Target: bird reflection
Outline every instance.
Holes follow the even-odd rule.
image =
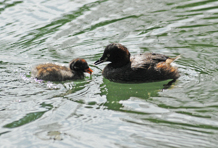
[[[102,84],[101,85],[101,95],[106,95],[107,102],[104,103],[104,107],[105,106],[109,109],[115,110],[119,110],[124,107],[123,106],[120,102],[122,100],[127,100],[131,97],[135,97],[143,99],[149,99],[149,98],[158,96],[158,92],[162,91],[171,87],[174,81],[164,81],[148,83],[135,84],[117,83],[108,81],[110,80],[104,79]]]

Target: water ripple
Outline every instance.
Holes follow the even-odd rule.
[[[195,0],[185,1],[177,0],[169,2],[168,0],[156,1],[131,0],[121,1],[96,0],[52,1],[47,0],[31,1],[6,0],[8,1],[0,1],[0,49],[1,53],[0,58],[0,119],[1,123],[0,134],[2,147],[38,147],[42,146],[53,147],[217,147],[218,119],[216,114],[218,105],[217,100],[218,75],[217,58],[217,26],[218,22],[217,11],[218,2],[211,0]],[[100,58],[106,45],[112,42],[119,42],[127,46],[132,55],[144,52],[155,52],[172,56],[181,55],[181,58],[174,63],[179,69],[181,76],[169,89],[163,86],[169,81],[139,84],[128,84],[114,83],[104,79],[101,73],[106,64],[95,66],[94,62]],[[47,62],[54,62],[66,64],[75,57],[85,58],[94,72],[90,78],[87,74],[84,80],[75,81],[53,82],[38,80],[30,77],[31,67],[37,64]]]

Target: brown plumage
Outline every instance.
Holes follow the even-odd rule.
[[[171,66],[171,64],[174,60],[178,58],[179,57],[173,58],[171,58],[167,56],[161,54],[153,53],[144,53],[139,55],[135,55],[130,57],[130,53],[126,47],[120,44],[118,44],[112,43],[107,46],[104,51],[103,55],[99,60],[95,62],[96,65],[106,61],[110,61],[111,63],[106,66],[102,72],[103,76],[108,79],[112,81],[121,82],[134,82],[138,83],[143,82],[147,82],[163,80],[172,79],[176,79],[180,76],[179,75],[177,68]]]
[[[84,72],[86,72],[90,74],[92,74],[93,71],[90,69],[87,63],[84,59],[77,58],[77,59],[72,60],[69,64],[69,68],[51,63],[41,64],[36,66],[32,69],[31,76],[35,78],[44,80],[53,81],[59,81],[70,80],[83,79],[84,77]]]

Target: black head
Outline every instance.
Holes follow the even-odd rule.
[[[112,66],[115,67],[120,67],[130,62],[130,54],[127,48],[121,44],[117,43],[114,43],[107,45],[105,49],[102,57],[93,64],[97,65],[106,61],[110,61]]]
[[[92,74],[93,71],[90,69],[86,61],[86,60],[79,58],[72,60],[69,64],[70,69],[76,71],[86,72],[90,74]]]

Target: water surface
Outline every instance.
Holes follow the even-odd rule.
[[[83,147],[91,147],[95,148],[112,147],[216,147],[218,132],[218,104],[217,100],[218,90],[217,49],[218,37],[218,2],[211,0],[181,0],[167,1],[137,0],[133,1],[129,0],[85,0],[81,1],[75,0],[50,1],[46,0],[31,1],[9,0],[0,0],[0,114],[0,139],[1,147]],[[179,54],[182,58],[175,62],[182,76],[167,90],[164,86],[168,81],[138,84],[124,84],[111,82],[103,78],[101,71],[107,63],[96,66],[93,63],[100,58],[105,46],[113,42],[118,42],[128,47],[132,55],[147,52],[156,52],[174,57]],[[51,62],[67,65],[75,57],[85,58],[94,72],[92,76],[86,75],[85,80],[60,82],[37,81],[30,77],[31,68],[38,63]]]

